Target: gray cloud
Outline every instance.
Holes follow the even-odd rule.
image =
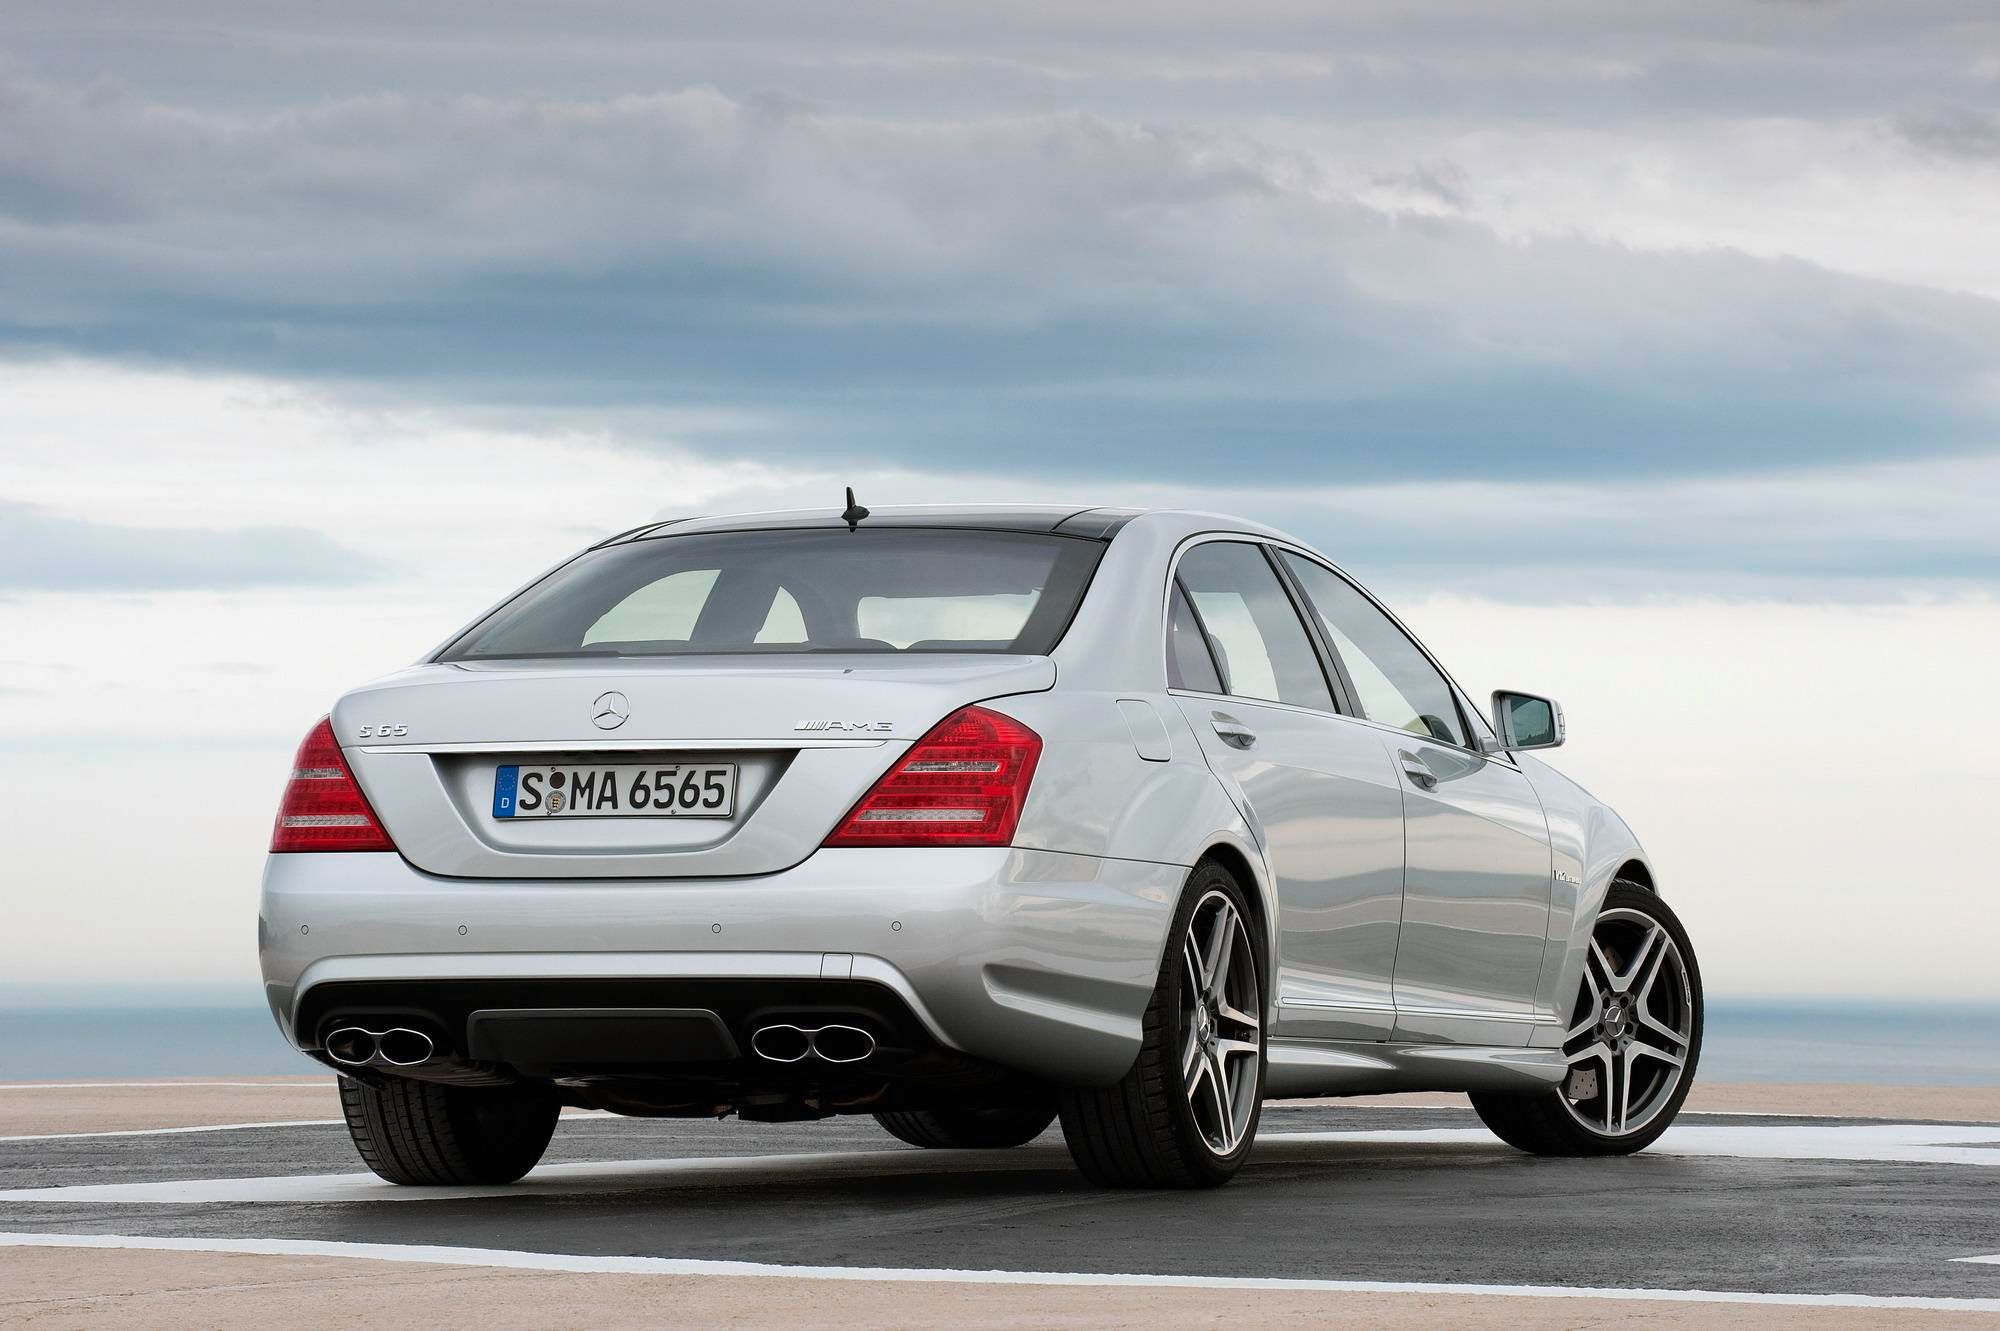
[[[92,592],[221,589],[279,585],[341,586],[368,581],[381,573],[380,566],[318,533],[293,527],[251,527],[225,531],[113,525],[57,516],[31,505],[0,501],[0,588],[16,591]]]
[[[1950,158],[1975,161],[2000,161],[2000,115],[1963,104],[1946,102],[1904,111],[1895,121],[1898,131],[1912,143],[1926,150]]]
[[[1913,594],[1991,598],[2000,593],[2000,527],[1990,521],[1993,496],[2000,493],[2000,455],[1800,470],[1764,475],[1598,482],[1428,479],[1364,485],[1288,485],[1250,469],[1220,468],[1202,484],[1178,484],[1159,477],[1127,478],[1115,488],[1061,493],[1080,507],[1092,502],[1219,511],[1273,524],[1317,546],[1365,580],[1405,596],[1445,591],[1529,603],[1676,598],[1897,601]],[[949,501],[975,496],[992,501],[1048,501],[1046,486],[999,469],[960,486],[933,475],[892,472],[801,478],[749,485],[691,506],[663,506],[654,516],[825,506],[850,482],[871,506]]]
[[[983,469],[998,455],[1043,471],[1204,475],[1223,457],[1320,483],[1416,475],[1543,476],[1698,473],[1984,449],[1995,439],[2000,305],[1722,251],[1648,253],[1580,238],[1506,239],[1467,219],[1424,217],[1364,204],[1309,152],[1247,131],[1069,112],[912,119],[848,113],[703,87],[579,102],[530,97],[373,95],[251,111],[159,102],[115,86],[14,81],[0,88],[1,344],[305,376],[617,422],[639,442],[658,429],[649,411],[755,412],[756,423],[680,439],[713,450]],[[1465,190],[1464,176],[1415,167],[1407,184]]]

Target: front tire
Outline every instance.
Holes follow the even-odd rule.
[[[1044,1106],[1005,1106],[992,1108],[955,1108],[875,1113],[874,1118],[886,1131],[906,1143],[923,1148],[1002,1149],[1023,1145],[1041,1135],[1057,1117],[1055,1108]]]
[[[1205,1188],[1224,1184],[1237,1172],[1255,1139],[1264,1081],[1263,984],[1259,942],[1249,923],[1253,918],[1243,887],[1221,865],[1205,860],[1191,873],[1175,915],[1158,980],[1143,1019],[1142,1046],[1133,1067],[1120,1082],[1103,1089],[1067,1089],[1062,1094],[1060,1116],[1067,1145],[1080,1172],[1099,1185],[1138,1188]]]
[[[518,1180],[539,1162],[552,1136],[561,1107],[549,1088],[535,1086],[465,1087],[397,1078],[378,1086],[343,1077],[339,1081],[340,1102],[350,1135],[363,1161],[373,1172],[393,1183],[408,1185],[498,1185]]]
[[[1530,1153],[1557,1156],[1631,1155],[1663,1135],[1684,1104],[1694,1078],[1703,1034],[1704,1004],[1701,976],[1690,940],[1676,914],[1654,892],[1634,882],[1619,879],[1612,884],[1593,929],[1583,980],[1563,1043],[1570,1069],[1557,1089],[1533,1097],[1475,1093],[1469,1098],[1483,1122],[1505,1142]]]

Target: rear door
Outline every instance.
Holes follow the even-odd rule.
[[[1552,866],[1546,818],[1528,779],[1508,758],[1475,752],[1454,689],[1422,649],[1364,593],[1337,572],[1288,550],[1281,559],[1303,590],[1359,711],[1376,725],[1375,736],[1403,790],[1407,855],[1401,933],[1393,975],[1399,1037],[1472,1043],[1525,1043],[1530,1033],[1550,911]]]
[[[1387,1039],[1393,1027],[1392,985],[1403,877],[1403,810],[1396,777],[1375,732],[1338,715],[1328,678],[1294,603],[1261,545],[1246,541],[1214,540],[1189,547],[1180,558],[1170,596],[1170,686],[1217,774],[1224,780],[1264,848],[1278,895],[1279,954],[1273,969],[1279,1001],[1278,1034],[1351,1039]]]

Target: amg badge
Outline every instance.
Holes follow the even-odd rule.
[[[827,731],[887,733],[893,730],[893,723],[886,720],[868,721],[814,720],[801,720],[795,724],[794,731]]]

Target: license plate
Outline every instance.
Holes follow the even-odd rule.
[[[735,764],[660,765],[559,765],[547,766],[502,765],[496,769],[492,815],[497,819],[545,817],[693,817],[726,818],[733,816],[738,768]]]

